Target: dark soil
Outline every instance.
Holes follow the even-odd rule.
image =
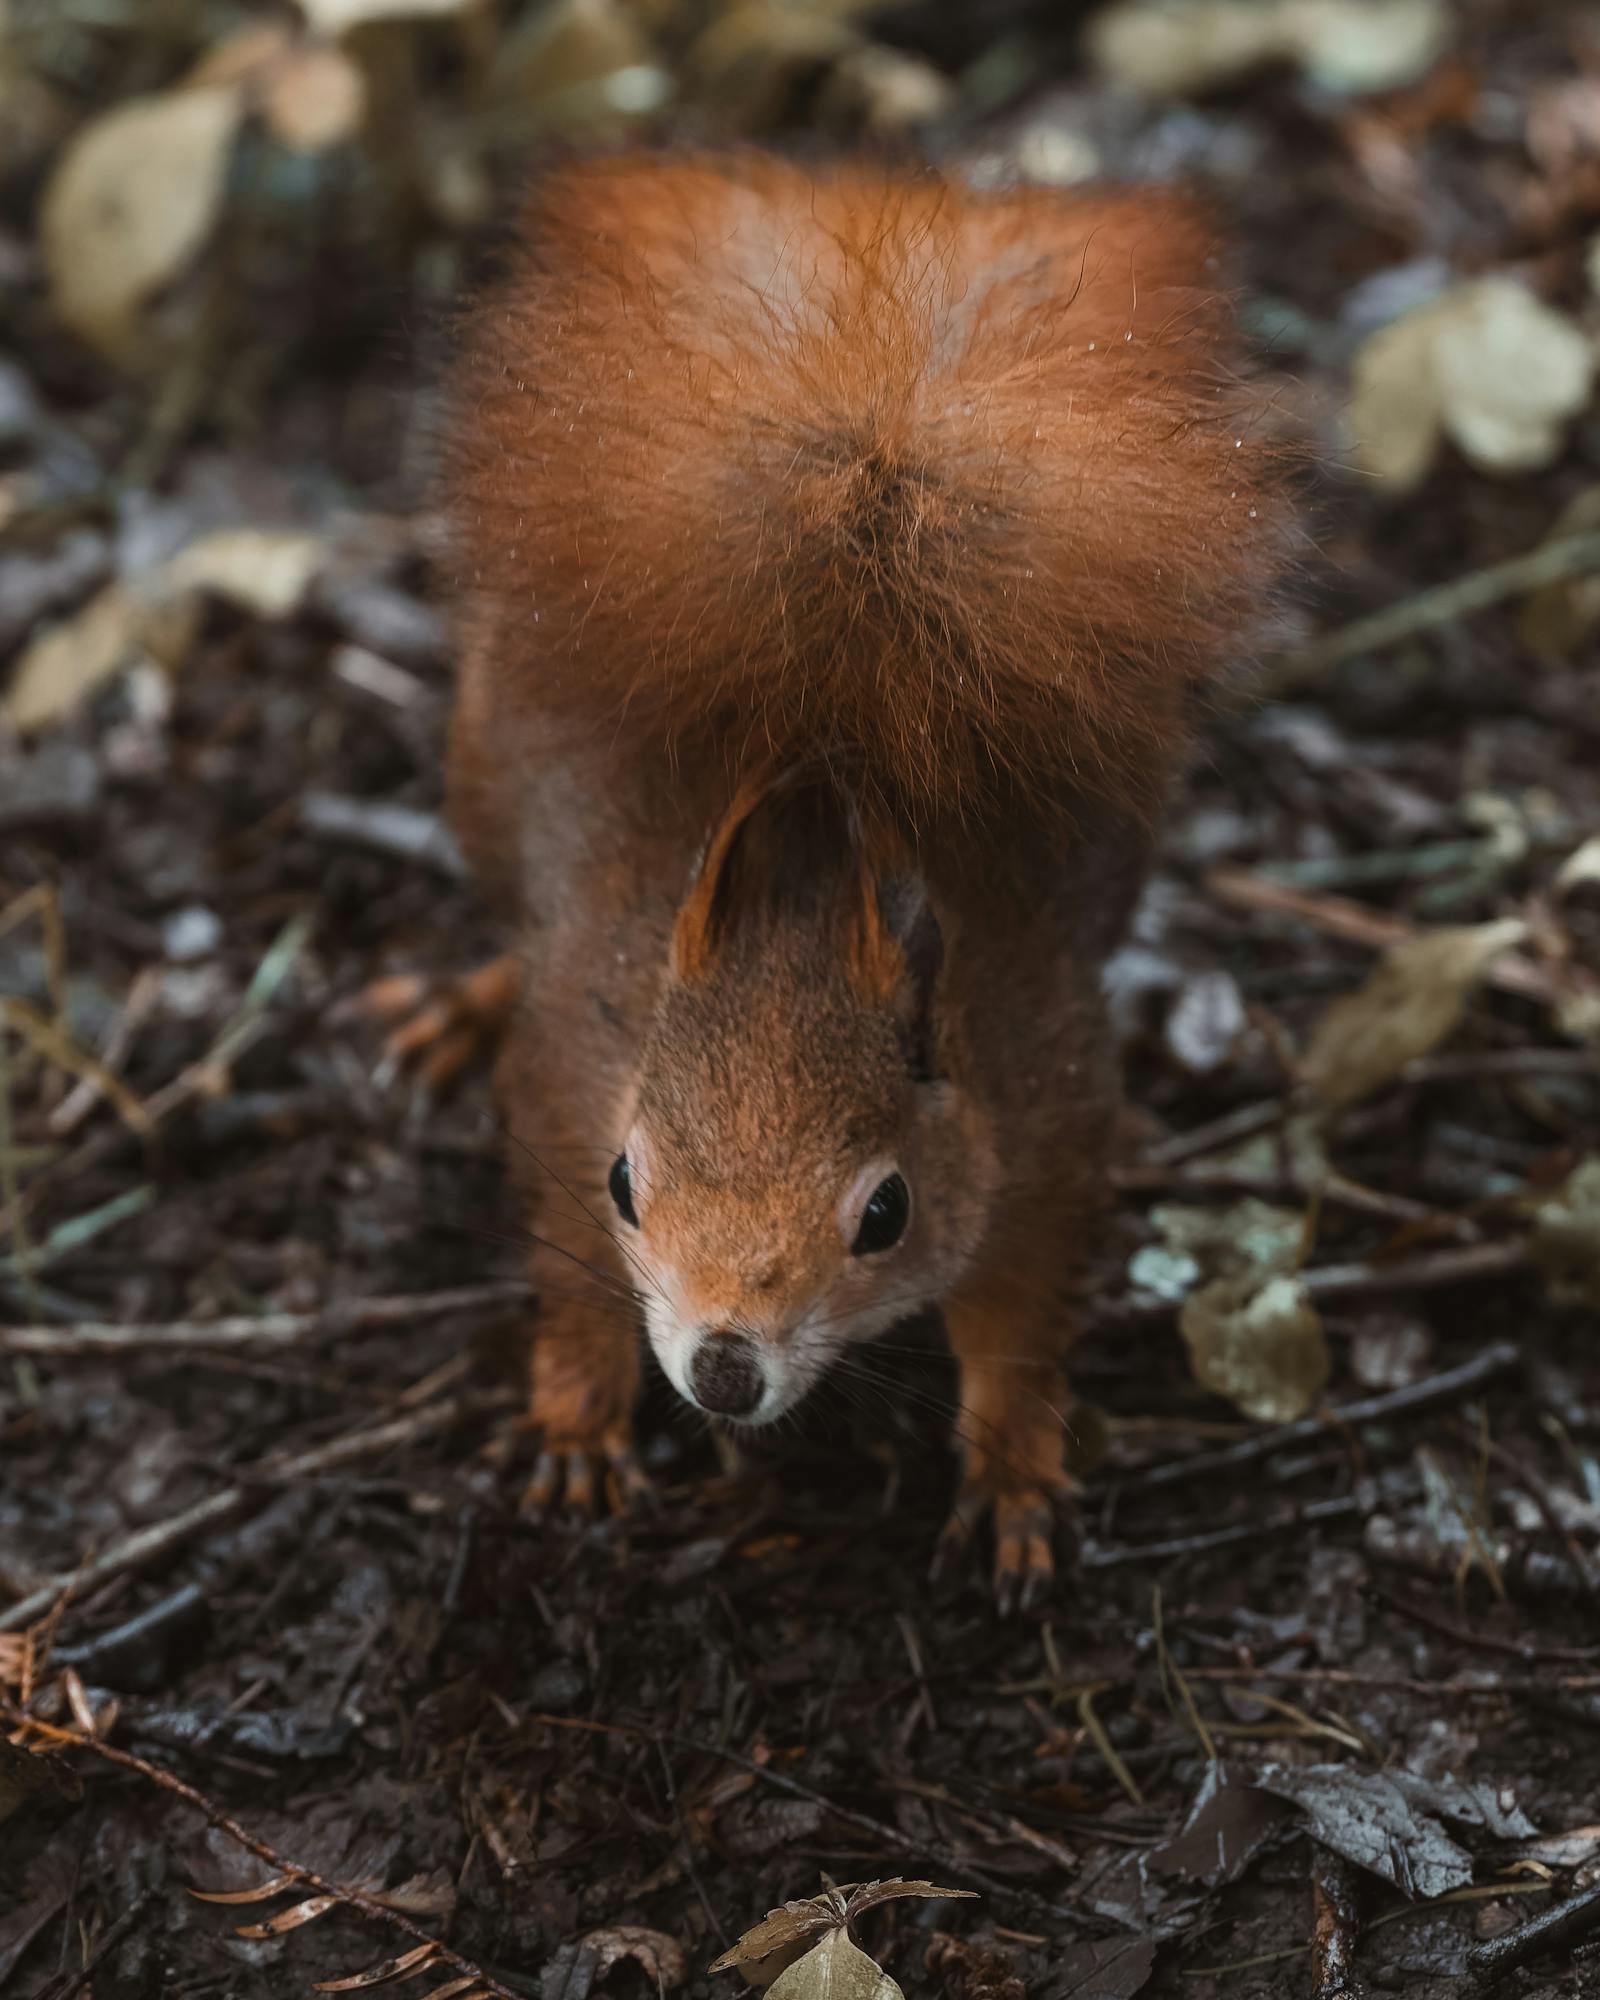
[[[1592,882],[1554,906],[1552,872],[1600,823],[1600,667],[1534,657],[1514,602],[1349,661],[1217,726],[1181,799],[1117,984],[1137,1130],[1075,1377],[1109,1434],[1046,1615],[1002,1623],[974,1576],[925,1580],[953,1470],[938,1415],[951,1387],[936,1327],[882,1357],[881,1396],[823,1402],[788,1454],[733,1475],[658,1389],[646,1410],[655,1506],[592,1526],[518,1519],[526,1461],[494,1462],[532,1312],[483,1076],[437,1107],[374,1075],[375,1037],[336,1008],[380,972],[461,970],[494,942],[440,842],[400,851],[379,806],[437,813],[450,654],[424,499],[428,391],[445,338],[416,267],[353,276],[347,320],[302,263],[257,276],[293,361],[270,373],[247,422],[204,406],[144,478],[118,483],[145,413],[51,334],[19,196],[0,260],[31,419],[4,451],[38,508],[0,572],[1,646],[127,566],[130,539],[217,522],[377,521],[285,619],[213,604],[180,673],[136,665],[66,720],[0,756],[0,991],[49,1008],[50,934],[17,900],[49,884],[63,924],[67,1023],[155,1120],[144,1132],[9,1034],[0,1373],[0,1735],[58,1756],[0,1763],[0,1989],[39,1999],[296,1994],[438,1937],[452,1949],[403,1991],[480,1973],[511,1994],[711,1992],[710,1960],[771,1906],[833,1882],[919,1875],[979,1899],[890,1903],[860,1933],[908,1992],[977,2000],[1190,1993],[1330,1994],[1329,1924],[1372,1985],[1429,2000],[1476,1990],[1469,1951],[1594,1886],[1600,1858],[1600,1365],[1593,1308],[1558,1304],[1526,1257],[1529,1193],[1556,1184],[1600,1134],[1597,1068],[1538,997],[1486,987],[1437,1054],[1348,1117],[1333,1160],[1356,1194],[1323,1202],[1311,1266],[1361,1267],[1324,1297],[1333,1409],[1491,1361],[1456,1391],[1160,1484],[1150,1472],[1256,1432],[1195,1385],[1170,1309],[1128,1284],[1153,1204],[1307,1203],[1290,1159],[1173,1161],[1171,1141],[1245,1105],[1288,1103],[1288,1052],[1375,958],[1327,916],[1331,897],[1427,925],[1529,915],[1554,963],[1600,971],[1600,905]],[[983,130],[1043,111],[1094,136],[1112,172],[1184,163],[1223,184],[1292,412],[1322,423],[1344,397],[1361,281],[1419,258],[1521,272],[1574,308],[1600,197],[1541,210],[1506,108],[1563,76],[1566,9],[1475,5],[1433,82],[1359,107],[1274,77],[1199,109],[1136,112],[1103,98],[1048,32],[1036,92]],[[1593,414],[1552,469],[1498,481],[1450,459],[1401,502],[1330,473],[1315,496],[1308,632],[1531,548],[1600,473]],[[345,1905],[270,1938],[239,1935],[300,1900],[293,1888],[242,1910],[194,1899],[274,1877],[235,1832],[409,1917],[410,1935]],[[1489,1788],[1465,1823],[1424,1787],[1390,1833],[1387,1867],[1337,1868],[1383,1771]],[[1600,1960],[1581,1930],[1502,1975],[1507,1993],[1600,1995]],[[230,1488],[233,1502],[102,1581],[87,1566]],[[1267,1767],[1335,1766],[1326,1815],[1251,1784]],[[1308,917],[1264,911],[1236,887],[1291,865]],[[298,1313],[302,1331],[220,1345],[207,1321]],[[1425,1865],[1444,1839],[1471,1894],[1431,1899]],[[79,571],[40,596],[37,571],[76,538]],[[1415,179],[1404,202],[1374,178],[1385,143]],[[938,9],[896,31],[943,54]],[[348,1308],[371,1297],[419,1301],[372,1324]],[[109,1348],[103,1322],[146,1329]]]

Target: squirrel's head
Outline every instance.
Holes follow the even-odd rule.
[[[944,1071],[938,993],[944,945],[937,918],[906,858],[868,836],[830,787],[744,791],[719,826],[676,923],[669,972],[640,1061],[625,1147],[612,1164],[609,1182],[621,1247],[633,1262],[653,1347],[672,1384],[693,1405],[736,1422],[767,1423],[795,1406],[847,1346],[879,1335],[947,1292],[979,1243],[996,1174],[986,1119]]]

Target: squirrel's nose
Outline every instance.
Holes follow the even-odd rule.
[[[758,1351],[750,1339],[735,1333],[711,1332],[701,1336],[690,1366],[690,1382],[696,1399],[707,1412],[733,1417],[747,1417],[760,1402],[764,1387],[764,1373]]]

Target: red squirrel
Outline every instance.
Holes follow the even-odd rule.
[[[586,1508],[635,1488],[636,1317],[675,1390],[726,1424],[765,1425],[793,1410],[834,1363],[922,1309],[939,1307],[960,1372],[958,1537],[990,1514],[1002,1597],[1035,1602],[1048,1584],[1073,1411],[1064,1371],[1075,1281],[1101,1227],[1119,1088],[1100,975],[1146,872],[1156,813],[1208,691],[1247,650],[1284,571],[1288,502],[1276,452],[1245,428],[1235,332],[1203,210],[1175,192],[971,191],[944,177],[852,163],[808,170],[766,156],[669,153],[582,161],[546,177],[520,225],[507,278],[469,317],[453,406],[448,492],[461,594],[460,682],[450,752],[451,815],[470,866],[511,927],[515,954],[460,990],[466,1012],[505,1017],[496,1086],[536,1236],[530,1420],[543,1440],[529,1501]]]

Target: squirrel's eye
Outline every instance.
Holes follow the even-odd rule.
[[[887,1250],[899,1240],[909,1219],[910,1199],[906,1183],[899,1174],[893,1174],[878,1185],[864,1209],[851,1253],[856,1256]]]
[[[608,1179],[608,1190],[615,1206],[624,1221],[635,1228],[639,1224],[634,1204],[628,1158],[624,1153],[618,1155],[611,1167]]]

